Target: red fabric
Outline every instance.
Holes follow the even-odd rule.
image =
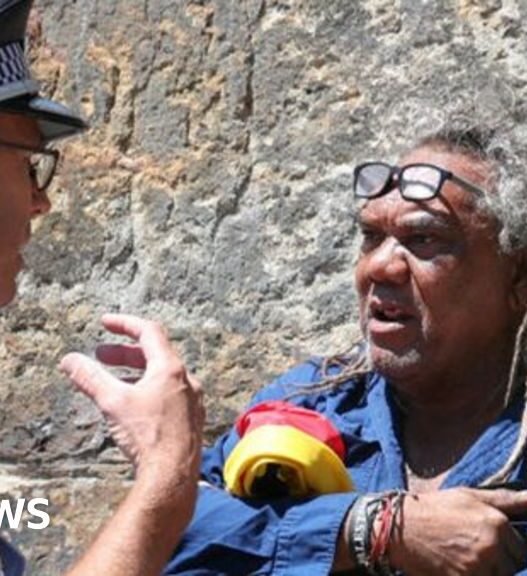
[[[372,530],[372,537],[370,558],[373,565],[375,565],[380,559],[386,556],[390,540],[394,518],[394,509],[391,497],[388,497],[387,500],[383,501],[383,509],[377,514],[380,515],[380,526],[376,535],[374,530]]]
[[[257,405],[240,416],[236,422],[236,428],[240,437],[249,432],[263,425],[285,425],[293,427],[315,438],[328,446],[343,460],[345,456],[345,445],[339,432],[329,420],[320,414],[314,411],[298,407],[290,403],[282,401],[269,401]]]

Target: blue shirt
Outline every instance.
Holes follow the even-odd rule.
[[[2,538],[0,538],[0,576],[22,576],[25,568],[25,562],[22,556],[15,548]]]
[[[266,501],[235,498],[225,491],[222,473],[224,462],[240,438],[234,429],[225,435],[211,448],[204,452],[202,477],[209,485],[201,487],[194,518],[164,573],[169,574],[246,576],[250,574],[262,575],[315,576],[330,574],[341,524],[358,494],[406,487],[403,454],[399,437],[398,421],[390,390],[383,377],[375,373],[340,384],[335,389],[318,391],[314,385],[322,379],[319,362],[313,361],[294,368],[257,394],[251,404],[272,400],[285,399],[300,406],[316,410],[331,420],[342,435],[346,446],[346,466],[358,492],[324,495],[302,500],[285,498]],[[510,453],[518,436],[522,406],[519,402],[502,414],[498,421],[488,428],[449,473],[442,485],[442,489],[458,486],[476,486],[503,465]],[[523,461],[510,480],[525,479],[525,466]],[[341,369],[334,367],[329,373],[336,374]],[[527,576],[527,569],[520,574]]]

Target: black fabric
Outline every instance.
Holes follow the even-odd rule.
[[[23,43],[29,13],[34,0],[0,0],[0,45],[16,41],[22,41]]]

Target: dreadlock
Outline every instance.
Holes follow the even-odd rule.
[[[319,382],[305,386],[299,386],[286,398],[290,399],[297,396],[331,390],[351,380],[365,376],[371,371],[369,360],[362,337],[357,337],[352,341],[348,350],[322,359],[319,367],[321,378]],[[340,371],[335,374],[335,367]]]
[[[480,486],[487,487],[491,487],[500,484],[505,483],[520,461],[524,453],[527,446],[527,376],[525,376],[525,370],[522,370],[523,374],[523,399],[524,403],[519,434],[515,445],[505,464],[494,474],[489,477],[482,482]],[[521,356],[524,349],[527,331],[527,312],[525,312],[523,319],[516,336],[513,358],[510,369],[507,387],[504,402],[504,408],[508,406],[522,382],[519,376],[521,365]]]

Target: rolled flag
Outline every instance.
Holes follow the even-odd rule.
[[[319,413],[282,401],[271,401],[256,405],[238,418],[236,425],[240,440],[227,459],[224,470],[224,477],[228,491],[240,497],[275,497],[284,496],[303,497],[312,495],[351,491],[354,487],[344,464],[345,445],[339,432],[330,421]]]

